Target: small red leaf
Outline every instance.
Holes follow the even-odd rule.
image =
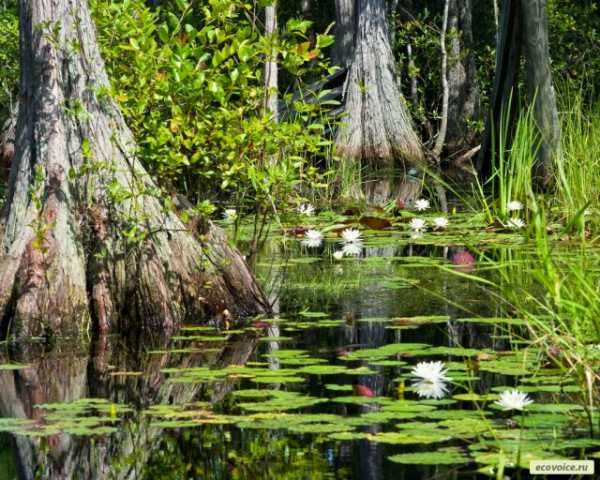
[[[375,397],[376,396],[374,391],[368,387],[357,383],[356,383],[352,385],[353,390],[353,394],[357,396],[371,397]]]

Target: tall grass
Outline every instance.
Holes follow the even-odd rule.
[[[581,94],[563,96],[561,100],[562,108],[562,134],[561,149],[555,159],[556,192],[553,198],[552,206],[566,218],[573,219],[581,210],[591,206],[598,206],[600,199],[600,102],[587,106]],[[597,218],[591,214],[589,221],[593,227],[597,227],[599,223]]]
[[[492,197],[497,200],[496,209],[496,214],[501,220],[506,220],[510,214],[507,208],[508,203],[512,201],[519,201],[526,204],[532,193],[532,172],[539,147],[539,143],[537,131],[533,117],[532,108],[519,115],[513,133],[510,124],[512,116],[510,111],[504,112],[501,118],[501,123],[498,135],[498,143],[492,135],[492,175],[490,179]],[[512,135],[512,143],[509,150],[507,144],[508,140]],[[499,151],[495,152],[496,143]]]
[[[535,235],[535,248],[514,251],[516,260],[504,263],[495,259],[488,260],[499,276],[495,282],[497,295],[502,298],[514,313],[525,320],[529,342],[543,353],[541,358],[562,370],[564,377],[575,379],[580,387],[582,405],[588,413],[591,425],[593,411],[600,406],[600,373],[597,368],[600,361],[600,267],[600,251],[585,242],[573,248],[558,247],[549,234],[541,207],[535,214],[532,229]]]
[[[491,219],[506,219],[509,213],[506,208],[508,200],[519,200],[527,206],[531,234],[533,243],[526,248],[515,251],[513,261],[507,262],[497,258],[488,258],[488,266],[498,272],[494,290],[514,312],[526,321],[529,340],[543,352],[546,359],[577,380],[581,386],[583,403],[589,414],[600,405],[598,390],[600,382],[600,252],[593,234],[598,225],[598,203],[600,199],[600,103],[587,106],[580,95],[571,95],[562,99],[561,125],[562,129],[561,147],[555,158],[555,183],[553,191],[545,194],[534,193],[532,187],[532,174],[538,137],[531,111],[525,112],[519,117],[514,128],[514,140],[509,150],[506,144],[509,132],[508,115],[503,117],[497,144],[500,148],[493,166],[493,176],[486,192],[485,186],[479,186],[479,196],[483,208]],[[581,235],[574,237],[570,234],[576,225]],[[570,240],[566,245],[561,245],[560,240]]]
[[[518,116],[514,125],[512,125],[513,116],[509,110],[503,111],[498,128],[492,129],[492,161],[490,178],[483,184],[477,181],[475,185],[474,197],[480,210],[484,212],[490,223],[496,220],[507,221],[510,214],[507,207],[510,201],[518,201],[525,204],[532,195],[532,173],[539,144],[539,137],[533,117],[532,109],[527,109]]]

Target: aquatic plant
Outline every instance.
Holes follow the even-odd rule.
[[[524,207],[522,203],[520,201],[516,200],[511,200],[513,201],[508,202],[506,206],[506,210],[509,212],[513,212],[522,210]]]
[[[512,229],[514,230],[518,230],[522,229],[526,227],[526,225],[525,221],[519,218],[515,217],[511,218],[507,221],[507,227]]]
[[[422,380],[413,384],[413,387],[419,396],[424,398],[439,399],[445,397],[448,392],[448,387],[445,381],[434,381]]]
[[[223,217],[225,221],[232,222],[237,218],[237,213],[236,209],[225,209],[223,213]]]
[[[449,224],[449,221],[447,217],[437,217],[432,220],[434,228],[442,230],[447,228]]]
[[[523,392],[516,389],[512,389],[501,393],[499,400],[494,403],[501,408],[506,411],[511,410],[524,410],[528,406],[532,404],[533,402],[526,393]]]
[[[348,228],[349,229],[344,229],[341,234],[344,242],[357,242],[361,240],[361,233],[360,231],[356,229]]]
[[[439,382],[446,382],[451,379],[447,376],[448,371],[444,363],[440,361],[432,361],[430,362],[419,362],[411,371],[411,375],[418,378],[432,383]]]
[[[415,232],[422,232],[426,230],[427,226],[427,225],[426,221],[420,218],[413,218],[409,223],[410,228]]]
[[[416,199],[414,206],[416,211],[422,212],[427,210],[430,208],[430,204],[429,200],[425,199],[418,199],[417,201]]]
[[[315,208],[313,205],[309,204],[301,204],[298,208],[298,213],[302,215],[311,216],[313,216],[315,212]]]
[[[362,243],[358,242],[351,242],[349,243],[345,243],[342,248],[342,251],[343,255],[348,256],[359,256],[362,252],[363,247]]]
[[[323,242],[323,234],[320,230],[310,229],[305,232],[304,238],[301,242],[303,246],[310,248],[316,248],[320,246]]]

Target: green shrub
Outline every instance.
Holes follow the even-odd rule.
[[[239,0],[212,0],[204,2],[165,2],[159,9],[151,9],[141,0],[108,1],[92,0],[99,40],[112,82],[112,92],[136,138],[141,159],[168,189],[185,193],[194,203],[207,198],[216,201],[228,199],[229,203],[250,211],[264,213],[283,206],[299,183],[318,179],[317,171],[309,161],[327,154],[330,144],[323,136],[326,127],[321,120],[323,105],[293,98],[291,93],[283,96],[282,103],[290,113],[276,123],[265,108],[263,64],[273,50],[288,81],[288,91],[295,92],[306,87],[305,80],[328,74],[328,67],[321,50],[333,42],[329,35],[317,35],[314,46],[306,37],[311,22],[291,19],[275,38],[265,37],[251,6]]]
[[[0,9],[0,45],[0,126],[3,125],[16,99],[16,94],[19,77],[19,23],[16,2],[7,2]]]

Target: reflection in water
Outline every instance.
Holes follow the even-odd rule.
[[[399,367],[370,365],[367,359],[356,361],[351,367],[368,367],[377,374],[348,376],[308,375],[302,383],[255,384],[244,378],[173,383],[164,369],[191,369],[206,366],[217,369],[232,365],[260,364],[277,375],[289,368],[278,354],[287,349],[303,349],[331,365],[344,365],[343,355],[361,349],[372,349],[393,343],[422,342],[438,346],[494,346],[487,327],[453,321],[417,329],[401,327],[387,320],[422,315],[446,315],[453,320],[465,313],[445,300],[465,304],[474,314],[491,315],[490,306],[477,286],[433,268],[408,268],[404,259],[437,257],[452,258],[456,250],[411,246],[376,247],[364,246],[361,260],[346,259],[330,263],[327,256],[321,261],[278,268],[268,264],[263,268],[273,272],[266,286],[276,313],[302,322],[297,312],[321,312],[329,318],[344,320],[338,327],[297,329],[262,319],[253,320],[247,333],[230,336],[227,342],[184,342],[182,346],[165,339],[150,346],[142,338],[132,342],[103,338],[92,345],[91,352],[60,344],[47,353],[40,345],[22,346],[0,362],[27,364],[28,368],[0,371],[0,413],[3,417],[32,420],[50,435],[14,435],[11,440],[20,478],[29,479],[245,478],[304,479],[335,478],[378,479],[391,478],[454,478],[453,470],[428,467],[413,468],[391,464],[387,456],[412,449],[363,440],[336,442],[319,435],[305,434],[294,435],[277,428],[261,430],[221,424],[165,429],[153,425],[144,411],[159,406],[204,408],[208,401],[215,412],[240,414],[229,394],[240,387],[306,393],[318,398],[332,398],[325,384],[337,384],[348,395],[397,398]],[[48,432],[49,412],[34,405],[71,403],[86,398],[99,398],[131,409],[113,412],[109,404],[102,413],[102,428],[113,427],[113,432],[81,435],[68,434],[55,417],[56,432]],[[307,412],[356,416],[381,411],[381,405],[325,402]],[[373,434],[391,430],[394,422],[362,425],[356,431]],[[281,259],[271,251],[266,255],[276,262]],[[398,279],[415,281],[404,284],[392,283]]]
[[[91,354],[77,349],[56,349],[46,354],[38,345],[25,346],[11,356],[10,361],[28,364],[28,368],[12,371],[0,371],[0,412],[3,417],[30,419],[43,424],[42,410],[34,405],[63,404],[86,398],[103,398],[120,405],[135,406],[122,431],[96,437],[58,433],[42,437],[17,435],[13,438],[19,479],[131,479],[140,477],[149,458],[164,432],[160,429],[151,427],[139,412],[154,404],[185,405],[207,394],[202,384],[178,384],[166,382],[166,377],[162,370],[171,367],[184,368],[207,363],[217,368],[229,365],[244,365],[256,347],[255,337],[245,336],[231,342],[224,348],[213,355],[202,353],[171,353],[167,351],[150,355],[140,350],[130,350],[120,343],[112,344],[105,338],[94,343]],[[222,400],[231,388],[230,382],[222,381],[209,393],[213,401]],[[162,345],[154,345],[154,349],[164,348],[169,344],[165,341]],[[5,363],[7,359],[1,359],[0,363]]]

